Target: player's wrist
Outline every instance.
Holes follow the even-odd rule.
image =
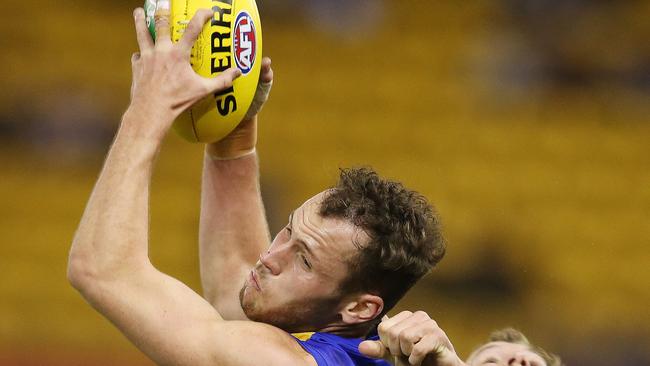
[[[243,159],[248,157],[252,157],[256,155],[256,148],[254,147],[249,150],[245,150],[234,152],[231,151],[227,153],[222,153],[216,152],[208,147],[205,151],[207,157],[214,161],[227,161]]]
[[[162,143],[173,122],[173,118],[161,113],[150,112],[149,109],[135,105],[131,105],[125,112],[122,117],[120,128],[120,135],[125,135],[135,139],[147,141],[158,144]]]
[[[205,151],[207,156],[214,160],[236,160],[256,153],[256,145],[254,139],[253,141],[245,139],[233,139],[231,140],[223,140],[216,143],[208,144],[207,143]]]
[[[206,153],[212,158],[216,160],[232,160],[254,154],[257,140],[257,118],[243,120],[236,129],[223,139],[214,143],[206,145]]]

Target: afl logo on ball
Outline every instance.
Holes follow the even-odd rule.
[[[238,67],[244,75],[249,73],[254,65],[256,54],[256,37],[255,26],[252,17],[247,12],[242,11],[237,16],[234,28],[234,35],[233,56]]]

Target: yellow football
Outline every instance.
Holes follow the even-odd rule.
[[[214,10],[214,15],[211,21],[205,25],[192,50],[190,62],[194,70],[200,75],[207,77],[213,77],[234,66],[241,70],[242,76],[235,80],[231,88],[207,97],[193,105],[175,121],[173,127],[175,131],[188,141],[195,142],[215,142],[229,134],[242,120],[253,100],[259,79],[262,57],[262,33],[259,15],[255,0],[171,0],[170,32],[174,42],[179,41],[190,20],[198,9],[206,8]],[[155,40],[154,14],[157,0],[146,0],[144,6],[148,27]]]

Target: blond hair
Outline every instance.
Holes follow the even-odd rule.
[[[523,333],[513,328],[505,328],[499,330],[493,331],[488,338],[488,342],[504,342],[524,345],[530,347],[530,349],[541,357],[545,361],[548,366],[564,366],[559,356],[548,352],[542,348],[531,343]]]

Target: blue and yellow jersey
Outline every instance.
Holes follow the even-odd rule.
[[[358,346],[365,339],[355,338],[344,338],[333,334],[313,332],[307,333],[296,333],[292,334],[303,348],[313,356],[319,366],[389,366],[390,364],[383,360],[372,359],[365,356],[358,351]],[[366,338],[369,340],[378,340],[378,336]]]

